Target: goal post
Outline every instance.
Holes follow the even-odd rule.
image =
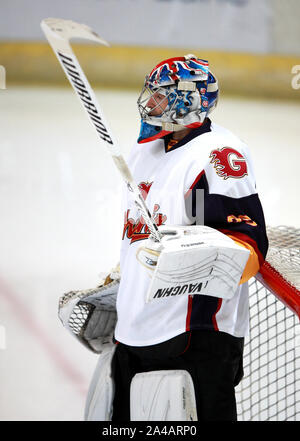
[[[299,322],[300,300],[300,230],[292,227],[282,226],[278,227],[268,227],[269,248],[265,263],[256,277],[251,279],[249,286],[250,318],[250,332],[249,337],[245,339],[244,360],[244,377],[236,390],[238,414],[238,419],[242,421],[295,421],[300,420],[300,327]]]
[[[269,248],[266,260],[256,278],[271,292],[300,318],[300,230],[293,227],[280,226],[278,227],[268,227],[267,232],[269,240]]]

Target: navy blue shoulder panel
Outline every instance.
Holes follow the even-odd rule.
[[[192,209],[192,215],[196,218],[197,210],[202,209],[197,206],[197,201],[204,199],[204,212],[203,216],[204,224],[221,231],[227,234],[231,234],[238,238],[247,242],[255,248],[259,255],[261,264],[265,257],[268,249],[268,240],[266,232],[266,228],[263,210],[258,194],[252,194],[248,196],[239,198],[234,198],[218,194],[209,194],[208,183],[204,173],[193,188],[189,196]],[[202,192],[201,197],[197,196],[197,189]]]

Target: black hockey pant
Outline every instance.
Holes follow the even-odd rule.
[[[226,333],[221,332],[196,330],[185,333],[157,345],[142,347],[131,347],[118,342],[112,364],[112,371],[115,382],[115,392],[112,421],[130,421],[130,385],[133,377],[137,373],[161,370],[183,369],[189,372],[193,380],[196,399],[198,421],[237,421],[237,416],[235,394],[235,387],[243,377],[243,353],[244,339],[234,337]]]

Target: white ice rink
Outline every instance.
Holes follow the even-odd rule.
[[[57,300],[64,292],[96,286],[99,280],[99,274],[107,271],[117,263],[123,217],[120,208],[121,179],[110,157],[92,129],[72,89],[20,88],[0,89],[0,126],[1,130],[0,153],[0,241],[1,245],[0,268],[0,420],[82,420],[86,392],[98,357],[82,346],[62,327],[57,316]],[[300,103],[221,98],[217,110],[211,115],[214,121],[229,128],[250,145],[256,169],[258,191],[264,208],[267,224],[300,226],[299,210],[300,154],[299,141]],[[121,144],[123,152],[127,154],[139,131],[139,120],[136,105],[137,94],[133,92],[98,90],[96,93],[112,128]]]

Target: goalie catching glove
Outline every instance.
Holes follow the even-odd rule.
[[[119,264],[101,283],[98,287],[91,289],[79,291],[72,291],[67,293],[60,298],[58,315],[63,325],[82,343],[94,352],[100,353],[106,348],[113,345],[113,337],[117,319],[116,306],[116,299],[120,281],[120,268]]]
[[[150,236],[142,247],[137,250],[137,260],[150,271],[152,278],[146,300],[147,302],[157,299],[173,296],[180,296],[186,294],[199,294],[229,299],[233,296],[238,286],[249,256],[249,250],[237,245],[231,238],[212,228],[205,226],[160,226],[159,229],[163,236],[161,242],[154,241]]]

